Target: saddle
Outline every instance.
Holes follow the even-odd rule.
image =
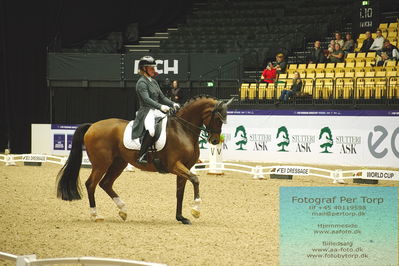
[[[166,141],[166,128],[168,117],[167,119],[167,116],[163,118],[161,117],[157,117],[155,121],[155,136],[154,134],[155,144],[152,146],[155,146],[155,150],[158,151],[162,150],[164,148]],[[128,149],[136,150],[140,150],[142,137],[131,140],[134,119],[127,124],[127,125],[124,132],[123,140],[124,146]]]

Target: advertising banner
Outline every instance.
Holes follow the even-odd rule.
[[[70,149],[71,151],[72,141],[73,135],[78,125],[52,124],[51,127],[52,142],[53,142],[51,154],[58,155],[69,155]]]
[[[156,60],[156,71],[159,75],[159,79],[163,79],[165,76],[171,79],[175,79],[182,80],[188,79],[187,75],[189,75],[189,63],[188,54],[164,54],[155,56],[154,57]],[[138,75],[138,65],[139,61],[142,56],[148,55],[148,53],[131,53],[124,56],[124,75],[125,79],[137,79],[141,76]]]
[[[97,54],[75,53],[48,53],[48,64],[47,78],[50,80],[82,80],[86,81],[99,80],[136,80],[139,78],[138,71],[138,65],[140,58],[146,55],[152,55],[156,60],[156,70],[159,80],[163,80],[167,77],[172,80],[201,80],[228,79],[238,79],[239,75],[242,71],[242,65],[240,62],[240,54],[236,53],[231,54],[203,53],[176,53],[154,54],[143,52],[137,52],[125,54]]]
[[[399,112],[389,111],[288,111],[253,110],[255,111],[237,111],[229,112],[227,124],[223,125],[223,132],[225,136],[223,146],[223,160],[281,163],[327,165],[360,166],[389,167],[399,167]],[[201,159],[207,159],[209,144],[200,139]]]

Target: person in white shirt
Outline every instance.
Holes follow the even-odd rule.
[[[344,46],[344,40],[343,40],[340,32],[335,32],[335,38],[334,42],[339,44],[341,48]]]
[[[377,35],[374,41],[369,50],[372,51],[381,52],[381,51],[383,48],[383,44],[385,39],[384,38],[380,29],[377,29],[376,33]]]

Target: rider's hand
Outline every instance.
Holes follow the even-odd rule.
[[[161,111],[166,113],[167,112],[170,110],[170,107],[165,105],[161,105]]]
[[[177,103],[173,103],[173,107],[175,111],[179,110],[180,109],[180,105]]]

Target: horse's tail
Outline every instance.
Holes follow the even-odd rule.
[[[69,201],[76,200],[80,200],[81,196],[79,180],[78,178],[82,160],[82,154],[84,135],[92,124],[83,124],[77,128],[73,136],[72,147],[68,158],[64,166],[62,167],[57,176],[57,197],[63,200]]]

